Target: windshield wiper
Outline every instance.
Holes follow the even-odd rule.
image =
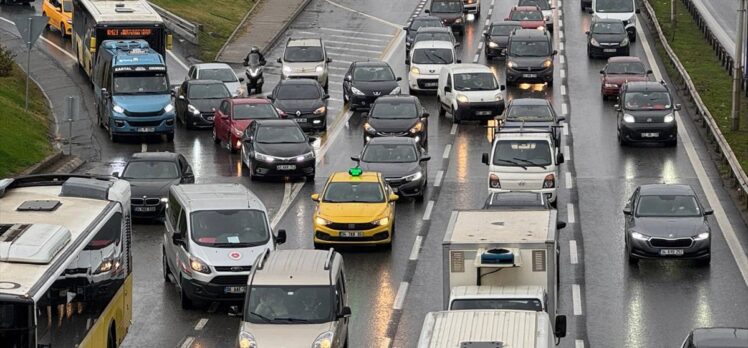
[[[271,322],[272,320],[262,315],[255,312],[250,312],[250,314],[255,316],[265,321],[266,322]]]
[[[440,56],[436,55],[430,51],[426,50],[428,51],[425,51],[428,56],[429,56],[431,61],[433,62],[435,56],[438,60],[445,64],[448,62],[445,59]]]
[[[250,245],[250,243],[244,242],[239,242],[237,243],[216,243],[208,244],[212,247],[245,247],[249,245]]]
[[[279,321],[298,322],[307,322],[310,320],[305,319],[295,318],[285,317],[287,318],[281,317],[277,318],[274,318],[273,321]]]
[[[505,159],[497,159],[494,161],[499,161],[515,165],[516,166],[520,167],[526,170],[527,170],[527,167],[522,165],[519,163],[511,160]]]
[[[533,166],[543,167],[541,168],[546,169],[548,168],[545,165],[539,164],[529,160],[515,157],[514,160],[523,161],[521,162],[527,163]]]

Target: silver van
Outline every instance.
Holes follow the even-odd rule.
[[[245,295],[248,276],[257,256],[268,250],[275,250],[276,245],[286,242],[286,232],[280,229],[277,235],[273,235],[265,206],[255,194],[241,184],[184,184],[170,187],[165,215],[165,228],[163,236],[162,263],[164,279],[168,282],[173,278],[179,289],[182,309],[190,309],[196,302],[209,301],[242,301]]]
[[[281,79],[296,78],[307,78],[317,80],[327,93],[329,84],[328,71],[328,64],[332,62],[332,59],[328,58],[325,47],[321,38],[289,38],[286,44],[282,57],[276,60],[282,65],[281,72]]]

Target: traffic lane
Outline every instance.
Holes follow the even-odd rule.
[[[736,25],[738,9],[738,1],[710,1],[692,0],[700,2],[707,8],[710,14],[717,19],[717,24],[727,33],[730,38],[734,40],[736,36]],[[730,52],[731,55],[734,52]]]

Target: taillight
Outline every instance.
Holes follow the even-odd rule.
[[[501,188],[499,177],[495,174],[490,174],[489,177],[489,187],[492,188],[497,189]]]
[[[545,178],[543,184],[543,188],[554,188],[555,186],[555,175],[553,174],[547,174]]]

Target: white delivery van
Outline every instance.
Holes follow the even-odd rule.
[[[592,7],[588,10],[595,18],[604,19],[617,19],[622,21],[628,33],[629,39],[632,43],[636,41],[636,15],[640,12],[636,5],[636,0],[592,0]]]
[[[437,97],[440,116],[444,116],[448,111],[452,116],[453,123],[458,123],[462,120],[485,120],[492,119],[502,114],[505,108],[504,95],[505,85],[500,85],[493,72],[488,66],[480,64],[452,64],[441,69],[438,82]]]
[[[408,76],[409,87],[411,91],[437,91],[439,75],[442,68],[448,65],[461,62],[456,56],[456,52],[454,46],[451,42],[445,41],[428,40],[415,43],[412,47],[409,56],[406,57],[406,65],[410,65]]]
[[[499,286],[486,285],[482,286],[456,286],[451,289],[447,310],[497,309],[516,310],[545,311],[547,308],[547,294],[544,287],[535,285]]]

